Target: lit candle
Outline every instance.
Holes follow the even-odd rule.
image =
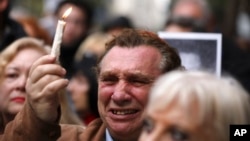
[[[51,55],[56,56],[57,61],[59,61],[60,49],[61,44],[62,40],[63,32],[66,24],[65,20],[71,12],[72,11],[72,7],[71,7],[67,9],[64,13],[62,17],[62,19],[59,19],[57,25],[56,31],[53,42],[52,46]]]

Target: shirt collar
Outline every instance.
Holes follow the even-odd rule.
[[[106,137],[106,141],[113,141],[113,140],[107,128],[106,127],[105,133]]]

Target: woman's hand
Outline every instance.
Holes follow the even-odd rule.
[[[68,82],[69,81],[63,77],[66,73],[65,69],[63,68],[59,65],[54,62],[56,58],[50,55],[46,55],[38,59],[32,66],[30,70],[28,79],[26,85],[26,90],[28,94],[27,99],[27,101],[36,114],[37,117],[44,121],[49,122],[55,122],[58,116],[58,112],[57,110],[59,106],[58,92],[67,86]]]

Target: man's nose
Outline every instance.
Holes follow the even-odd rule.
[[[112,96],[111,97],[112,100],[117,104],[121,106],[131,102],[132,98],[130,94],[129,85],[128,83],[127,85],[127,83],[123,81],[120,81],[116,84],[115,89]]]

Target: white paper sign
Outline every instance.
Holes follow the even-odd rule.
[[[177,49],[177,51],[178,51],[182,61],[182,65],[188,70],[203,70],[211,72],[215,74],[220,77],[221,75],[221,66],[222,44],[222,35],[219,33],[178,33],[162,32],[158,32],[159,37],[163,39],[171,46]]]

